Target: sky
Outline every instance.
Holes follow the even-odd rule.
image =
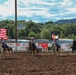
[[[58,20],[67,19],[71,19],[76,18],[76,0],[17,0],[17,20],[25,20],[27,21],[31,20],[35,22],[46,22],[51,21],[56,22]],[[4,20],[8,19],[11,20],[9,19],[14,20],[15,20],[15,0],[0,0],[0,20]]]

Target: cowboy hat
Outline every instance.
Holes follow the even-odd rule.
[[[31,37],[31,39],[34,39],[34,37]]]

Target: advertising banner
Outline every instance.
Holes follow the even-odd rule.
[[[38,47],[41,47],[43,49],[47,49],[48,47],[48,43],[42,42],[44,43],[38,43]]]

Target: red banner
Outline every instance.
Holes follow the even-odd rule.
[[[16,46],[20,46],[20,43],[17,43]]]
[[[42,47],[44,49],[48,48],[48,43],[38,43],[38,47]]]

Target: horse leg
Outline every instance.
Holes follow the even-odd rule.
[[[72,52],[73,54],[73,50],[72,48]]]
[[[55,55],[55,47],[52,47],[52,50]]]
[[[3,55],[3,51],[1,47],[1,57],[0,57],[1,59]]]
[[[38,56],[38,51],[39,51],[37,47],[36,47],[32,50],[34,50],[34,54],[35,54],[35,50]]]
[[[29,53],[30,49],[28,49],[27,53]]]
[[[28,53],[30,53],[30,56],[33,51],[33,48],[29,48],[27,52]]]
[[[9,49],[9,56],[11,56],[11,51]]]
[[[9,56],[9,53],[7,49],[6,48],[4,55],[5,53],[5,57]]]
[[[61,55],[62,55],[61,50],[60,52],[61,48],[58,48],[58,54]]]
[[[30,56],[32,52],[32,50],[28,50],[30,51]]]
[[[75,48],[74,51],[75,53]]]
[[[58,53],[59,49],[60,48],[56,47],[55,48],[54,54],[58,56],[59,52]]]
[[[74,53],[74,49],[72,47],[72,53]]]
[[[11,50],[6,50],[5,53],[6,51],[6,55],[7,57],[11,56]]]
[[[55,49],[54,53],[57,57],[59,54],[59,47],[56,46]]]
[[[37,56],[39,52],[39,51],[37,48]]]
[[[58,46],[56,50],[57,50],[58,53],[59,49]]]
[[[27,54],[28,52],[29,54],[30,49],[28,46]]]
[[[33,49],[33,53],[35,56],[35,49]]]
[[[4,54],[5,56],[5,48],[2,47],[1,50],[1,58],[4,57],[5,58]]]

